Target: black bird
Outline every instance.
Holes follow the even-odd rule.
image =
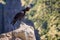
[[[30,7],[27,7],[15,15],[11,23],[13,26],[15,24],[17,20],[21,20],[25,15],[26,12],[30,10]]]

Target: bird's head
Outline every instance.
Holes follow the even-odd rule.
[[[32,4],[28,5],[25,9],[25,11],[29,11],[32,7],[33,9],[33,6],[35,5]]]
[[[30,9],[30,7],[26,7],[26,11],[29,11]]]

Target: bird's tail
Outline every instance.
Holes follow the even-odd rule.
[[[16,23],[17,19],[15,19],[10,23],[13,25]]]

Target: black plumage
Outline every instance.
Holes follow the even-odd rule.
[[[13,26],[15,24],[17,20],[21,20],[25,15],[26,11],[29,11],[30,7],[27,7],[15,15],[11,23]]]

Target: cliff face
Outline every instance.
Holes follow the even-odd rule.
[[[13,18],[16,14],[17,13],[21,10],[21,0],[16,1],[18,0],[6,0],[6,5],[4,7],[4,28],[5,32],[11,31],[16,29],[14,28],[15,26],[16,28],[17,30],[17,27],[16,26],[20,26],[18,25],[16,25],[19,24],[18,22],[14,27],[13,25],[12,27],[11,22],[13,19]]]
[[[11,24],[11,20],[12,22],[14,15],[15,17],[15,14],[21,10],[21,0],[16,1],[18,0],[14,1],[16,0],[3,0],[5,1],[1,0],[0,3],[0,9],[1,7],[0,12],[1,18],[0,16],[1,21],[0,19],[1,22],[0,23],[1,29],[0,30],[2,30],[4,32],[2,33],[7,32],[14,30],[14,27],[19,25],[12,26]],[[2,3],[6,2],[5,3],[5,4]],[[17,24],[19,24],[18,22]],[[17,28],[16,27],[16,29],[17,29]]]
[[[39,36],[41,38],[41,40],[60,40],[60,0],[34,0],[31,2],[31,0],[22,0],[22,5],[21,6],[27,6],[29,3],[33,3],[34,4],[34,7],[29,12],[28,11],[26,15],[27,15],[27,19],[32,20],[34,22],[34,25],[37,30],[40,30],[36,32],[39,32],[40,35]],[[5,24],[5,29],[4,30],[5,30],[5,32],[8,32],[9,29],[10,31],[18,29],[20,27],[19,24],[21,23],[19,21],[13,27],[10,23],[16,13],[16,12],[21,11],[19,10],[19,6],[18,6],[19,4],[18,4],[19,2],[17,1],[16,3],[14,0],[13,1],[12,0],[9,0],[9,2],[7,2],[6,6],[3,8],[6,9],[4,15],[5,20],[4,23],[2,23],[3,21],[2,21],[2,18],[0,17],[1,21],[0,21],[1,23],[0,23],[0,26],[1,26],[0,30],[2,30],[4,28],[2,27],[3,25],[2,24]],[[31,23],[29,22],[26,23],[26,21],[25,22],[27,25],[31,26]],[[2,8],[0,9],[0,14],[1,14],[0,16],[3,14],[1,13]],[[18,10],[17,7],[15,6],[17,4],[18,7]],[[6,12],[7,12],[7,15],[6,15]],[[9,6],[7,7],[7,5]],[[3,2],[0,2],[3,3]],[[1,5],[0,5],[1,8]],[[35,37],[38,38],[38,37]],[[14,3],[12,4],[12,3]],[[10,5],[12,5],[10,6]],[[13,6],[13,5],[15,5]],[[6,11],[6,10],[8,10]],[[10,13],[10,12],[12,12]],[[5,16],[7,16],[5,17]],[[8,0],[7,0],[8,1]],[[13,2],[14,1],[14,2]],[[18,3],[17,2],[18,2]],[[16,9],[17,9],[17,10]],[[7,23],[6,22],[7,22]],[[2,24],[1,23],[2,23]],[[6,24],[5,24],[6,23]],[[29,23],[30,23],[30,24]],[[1,28],[2,28],[2,29]],[[1,32],[1,31],[0,32]]]
[[[2,0],[1,0],[0,4],[1,2],[0,7],[0,20],[1,18],[0,23],[0,40],[36,40],[35,37],[34,30],[33,26],[34,27],[33,23],[31,22],[27,19],[22,19],[22,23],[21,21],[17,21],[15,25],[14,26],[11,24],[11,20],[12,21],[14,16],[15,16],[16,13],[20,12],[20,11],[22,8],[21,4],[21,0],[4,0],[6,3],[7,4],[3,4],[3,0]]]
[[[1,29],[0,34],[2,31],[2,8],[3,6],[0,2],[0,31]]]
[[[27,25],[24,23],[22,23],[19,28],[13,31],[6,33],[1,34],[0,36],[0,40],[37,40],[35,39],[34,28],[31,26]]]

